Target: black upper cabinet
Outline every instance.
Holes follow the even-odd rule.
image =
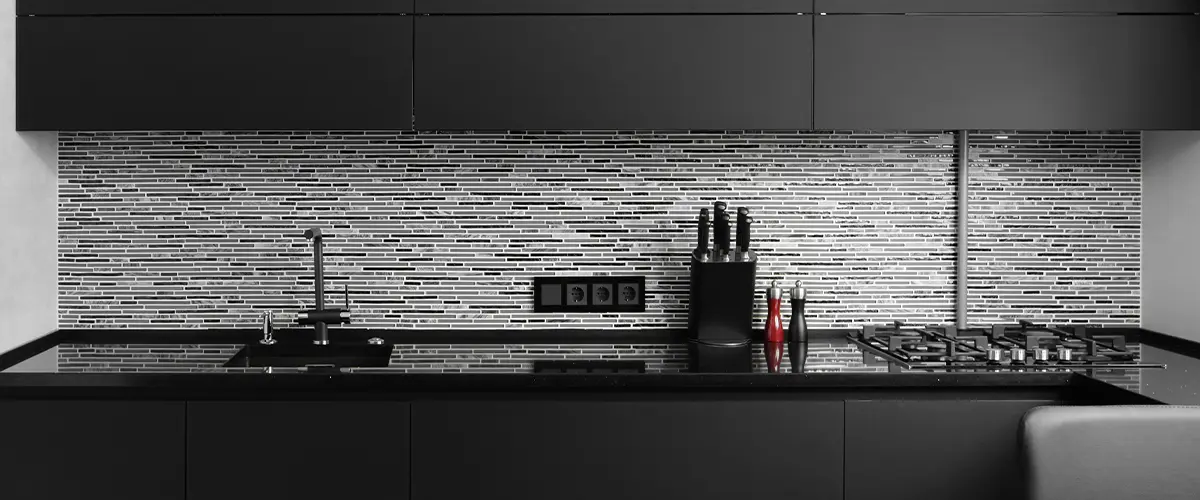
[[[188,402],[187,437],[187,500],[244,500],[281,499],[295,500],[366,499],[403,500],[409,498],[409,404],[393,402],[312,401]]]
[[[738,401],[611,402],[607,401],[421,402],[413,404],[413,455],[412,498],[416,500],[520,499],[531,500],[691,499],[782,498],[817,500],[842,500],[843,401]]]
[[[418,130],[448,129],[811,129],[812,16],[782,15],[634,15],[593,16],[530,15],[466,16],[420,16],[416,22],[415,120]]]
[[[978,401],[947,400],[943,401],[847,401],[845,408],[846,443],[845,500],[895,499],[900,500],[1009,500],[1023,497],[1018,432],[1020,421],[1025,412],[1037,406],[1054,404],[1050,401]]]
[[[168,15],[220,14],[387,14],[412,13],[414,0],[17,0],[17,15],[97,15],[153,14]]]
[[[175,16],[21,17],[17,19],[17,130],[237,129],[411,129],[412,16],[360,16],[356,15],[248,16]]]
[[[815,0],[815,11],[822,13],[1187,13],[1200,12],[1200,0]]]
[[[184,436],[185,404],[180,402],[86,401],[0,401],[0,496],[7,500],[68,500],[91,499],[154,500],[183,500],[185,496],[185,440]]]
[[[1149,15],[1129,16],[1088,15],[1026,16],[920,15],[832,15],[817,16],[815,40],[815,126],[819,129],[1200,129],[1200,51],[1200,16]]]
[[[448,14],[565,14],[694,13],[812,13],[813,0],[567,0],[426,0],[417,5],[417,13]]]

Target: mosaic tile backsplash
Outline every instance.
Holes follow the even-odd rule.
[[[1038,318],[1063,323],[1140,324],[1141,234],[1141,133],[1013,133],[996,132],[971,134],[969,199],[970,217],[968,311],[972,323],[1012,322],[1017,318]]]
[[[59,149],[60,327],[247,327],[270,309],[284,326],[301,309],[312,307],[312,251],[301,232],[319,226],[326,232],[326,272],[331,302],[340,303],[340,287],[349,285],[358,327],[429,329],[566,328],[685,328],[688,251],[693,246],[696,211],[719,199],[750,208],[758,222],[753,243],[760,253],[759,288],[773,279],[802,281],[809,290],[809,323],[813,328],[851,327],[900,319],[915,323],[947,323],[954,319],[956,137],[953,132],[575,132],[449,133],[356,132],[61,132]],[[980,132],[971,154],[971,322],[1025,318],[1041,322],[1085,322],[1100,325],[1135,325],[1139,322],[1140,134],[1135,132]],[[534,275],[642,274],[647,277],[648,311],[622,314],[536,314],[532,307]]]

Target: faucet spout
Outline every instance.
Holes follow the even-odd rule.
[[[306,239],[311,239],[313,243],[315,302],[315,311],[320,312],[325,311],[324,297],[323,246],[323,236],[320,228],[313,228],[305,231],[304,235]],[[314,344],[323,345],[329,344],[328,327],[326,321],[314,321],[315,334]]]
[[[311,310],[301,311],[298,316],[298,323],[303,324],[313,324],[315,332],[314,344],[327,346],[330,342],[328,325],[346,324],[351,322],[351,314],[349,307],[348,288],[343,292],[346,302],[344,309],[338,308],[326,309],[323,264],[323,236],[320,229],[314,228],[305,231],[304,238],[313,240],[315,308]]]

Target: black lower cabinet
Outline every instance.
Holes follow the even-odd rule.
[[[903,499],[924,500],[1009,500],[1022,497],[1022,482],[1019,451],[1019,423],[1025,412],[1037,406],[1055,404],[1051,401],[972,401],[949,400],[945,401],[846,401],[845,500]]]
[[[84,401],[0,401],[0,498],[7,500],[70,500],[87,499],[168,500],[185,498],[184,429],[184,402]]]
[[[842,499],[843,401],[805,401],[555,401],[455,402],[414,402],[413,413],[413,469],[412,498],[419,500],[453,500],[494,498],[603,500],[676,498],[693,500],[747,498]]]
[[[187,500],[240,500],[284,499],[291,500],[403,500],[409,498],[409,404],[384,402],[190,402],[187,413]]]

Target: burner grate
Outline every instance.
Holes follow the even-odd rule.
[[[1112,368],[1160,368],[1166,365],[1138,363],[1137,357],[1128,349],[1125,337],[1117,335],[1090,335],[1085,327],[1062,328],[1036,324],[1023,320],[1014,325],[993,325],[987,328],[925,327],[908,326],[898,320],[887,326],[866,326],[857,334],[847,338],[863,350],[906,368],[951,369],[1089,369]]]

